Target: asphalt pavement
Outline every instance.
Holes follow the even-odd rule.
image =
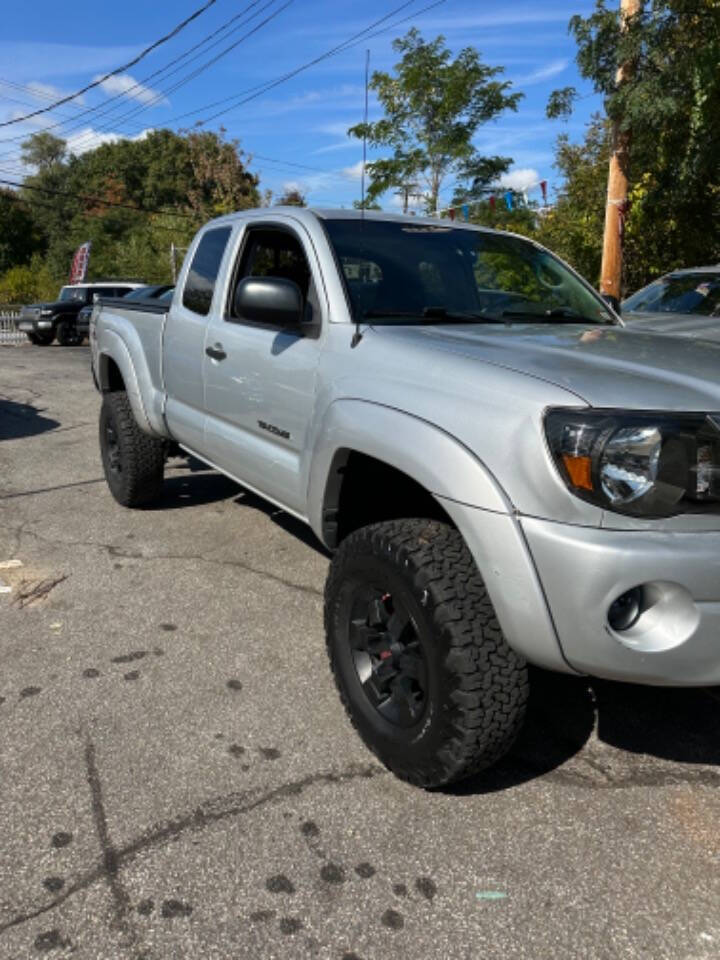
[[[659,690],[536,673],[529,722],[513,753],[496,770],[452,790],[426,793],[399,782],[363,747],[345,717],[327,666],[322,625],[322,590],[329,559],[309,529],[197,462],[171,461],[163,502],[152,509],[128,512],[112,500],[102,477],[97,438],[99,399],[90,380],[88,349],[0,346],[0,579],[12,589],[0,593],[0,958],[102,959],[321,958],[336,960],[574,958],[717,958],[720,954],[720,694],[717,690]]]

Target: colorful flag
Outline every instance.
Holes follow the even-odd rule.
[[[464,221],[468,222],[469,220],[469,205],[467,204],[463,204],[461,208]]]
[[[513,209],[513,194],[511,190],[505,191],[504,197],[507,209],[511,212]]]
[[[542,192],[543,202],[544,205],[547,205],[547,180],[541,180],[539,184]]]
[[[69,282],[71,284],[81,283],[86,279],[89,261],[91,246],[91,241],[87,241],[77,248],[72,261]]]
[[[496,198],[494,194],[492,194],[489,198],[489,204],[492,212],[493,211],[494,212],[496,204]]]

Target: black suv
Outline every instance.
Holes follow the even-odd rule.
[[[97,282],[63,286],[56,301],[47,303],[38,303],[23,307],[17,326],[19,330],[25,333],[33,344],[44,346],[51,344],[56,337],[62,346],[73,346],[82,342],[83,334],[77,329],[76,318],[82,307],[92,303],[95,295],[106,297],[121,297],[142,284],[136,282],[114,281]]]

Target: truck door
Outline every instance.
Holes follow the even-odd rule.
[[[163,345],[163,376],[167,395],[166,418],[172,437],[202,455],[204,438],[205,406],[203,378],[205,337],[213,302],[222,295],[215,290],[224,255],[233,229],[229,226],[211,228],[201,234],[178,281],[178,288],[183,294],[175,297],[167,321]]]
[[[311,243],[303,228],[260,222],[248,224],[238,239],[225,310],[214,310],[207,330],[205,369],[206,436],[204,447],[210,459],[241,482],[303,516],[306,510],[306,481],[303,458],[315,400],[315,385],[326,304],[320,271]],[[234,295],[237,284],[246,276],[284,277],[297,283],[304,297],[307,326],[289,329],[254,322],[234,313]]]

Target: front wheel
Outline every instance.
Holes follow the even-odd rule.
[[[62,346],[76,346],[81,344],[83,338],[78,332],[74,321],[70,320],[61,320],[57,326],[57,337],[58,343]]]
[[[330,664],[343,702],[352,722],[369,748],[400,778],[426,788],[438,787],[464,778],[492,765],[509,750],[523,723],[528,693],[527,667],[524,660],[510,648],[504,638],[478,570],[459,532],[444,523],[421,519],[382,522],[353,532],[341,545],[332,561],[325,593],[325,623]]]
[[[34,345],[39,346],[47,346],[51,344],[53,339],[53,334],[46,335],[48,334],[27,333],[28,340]]]
[[[99,436],[102,460],[106,479],[111,492],[117,502],[126,507],[138,507],[146,505],[161,496],[163,485],[165,451],[163,441],[147,434],[140,429],[136,421],[126,393],[120,391],[104,394],[100,415]]]

